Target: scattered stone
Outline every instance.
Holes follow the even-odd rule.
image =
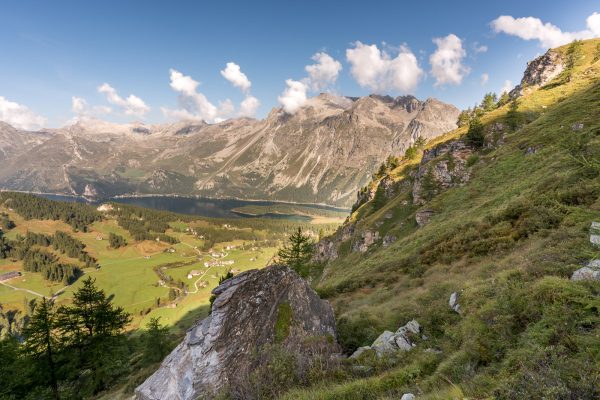
[[[449,305],[455,312],[460,313],[460,306],[458,303],[458,294],[457,292],[453,292],[450,297],[449,301]]]
[[[372,344],[370,347],[376,352],[379,357],[385,354],[393,353],[397,351],[397,347],[395,345],[394,337],[394,333],[390,331],[384,331]]]
[[[382,241],[382,245],[384,248],[387,247],[397,240],[396,236],[387,234],[389,235],[385,235]]]
[[[434,211],[430,209],[424,209],[417,211],[415,214],[415,219],[419,227],[426,225],[434,214]]]
[[[403,200],[401,203],[401,205],[406,206],[408,205],[408,201],[407,200]]]
[[[536,153],[540,148],[540,146],[530,146],[532,147],[528,147],[525,152],[525,155],[532,155]]]
[[[363,354],[368,351],[372,350],[371,346],[364,346],[360,347],[349,357],[355,359],[360,357]]]
[[[307,282],[300,278],[298,274],[285,266],[270,266],[263,269],[247,271],[227,280],[211,292],[217,296],[213,304],[211,315],[195,324],[187,333],[183,341],[164,360],[158,370],[135,390],[136,400],[188,400],[200,398],[212,398],[221,388],[235,385],[247,378],[248,374],[257,368],[260,361],[254,356],[263,346],[276,340],[276,323],[280,323],[281,315],[286,315],[288,328],[286,337],[278,339],[285,350],[302,352],[310,337],[336,337],[335,320],[332,307],[328,302],[321,300]],[[332,341],[332,353],[337,352],[337,345]],[[284,308],[292,312],[282,314]]]
[[[574,272],[571,278],[572,281],[592,280],[596,281],[600,281],[600,259],[596,259],[589,262],[587,266],[580,268]]]
[[[415,400],[415,395],[411,393],[404,393],[400,400]]]
[[[391,212],[386,212],[386,214],[384,216],[385,219],[392,219],[393,217],[393,213]]]
[[[571,125],[571,130],[574,131],[579,131],[583,129],[584,128],[584,124],[582,123],[575,123]]]
[[[394,338],[395,342],[399,349],[406,351],[410,351],[413,347],[417,346],[411,341],[411,334],[416,335],[420,333],[421,328],[419,324],[416,320],[411,320],[405,325],[399,328],[395,333]]]
[[[591,223],[590,232],[590,242],[595,245],[600,245],[600,222],[595,221]]]

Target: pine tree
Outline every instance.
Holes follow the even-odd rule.
[[[308,269],[314,250],[314,244],[308,235],[302,234],[302,228],[300,226],[290,237],[287,244],[278,251],[279,262],[293,269],[302,276],[306,276],[308,273]]]
[[[488,112],[493,110],[497,108],[497,96],[494,92],[490,92],[485,94],[480,106],[481,108],[484,112]]]
[[[53,303],[44,298],[40,304],[36,307],[31,320],[29,324],[24,331],[26,339],[24,346],[24,352],[35,360],[39,361],[41,365],[38,372],[42,376],[46,371],[49,375],[49,382],[53,395],[54,399],[59,399],[57,376],[57,368],[55,360],[55,356],[59,350],[60,345],[56,335],[56,328],[57,318],[53,307]]]
[[[160,317],[156,318],[151,318],[147,326],[147,332],[143,334],[144,350],[144,360],[149,363],[153,363],[161,361],[168,353],[169,351],[168,328],[160,324]]]
[[[466,137],[466,142],[470,145],[476,148],[480,148],[483,147],[485,140],[484,127],[479,118],[475,117],[470,122],[468,131]]]

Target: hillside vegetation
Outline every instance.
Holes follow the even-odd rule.
[[[379,358],[367,353],[356,360],[346,374],[304,390],[288,393],[288,399],[353,399],[398,398],[409,391],[421,399],[472,398],[502,398],[591,399],[600,397],[600,282],[590,280],[572,281],[572,273],[600,255],[599,249],[590,243],[590,225],[600,219],[600,40],[573,43],[555,50],[566,68],[543,86],[523,87],[520,97],[479,115],[481,140],[473,140],[474,131],[466,125],[428,143],[424,153],[406,158],[386,169],[358,195],[361,200],[344,226],[320,243],[321,259],[328,260],[316,288],[333,303],[338,321],[339,341],[349,355],[360,346],[370,345],[385,329],[393,332],[412,319],[418,320],[425,334],[411,351]],[[458,295],[458,312],[448,304],[453,292]]]

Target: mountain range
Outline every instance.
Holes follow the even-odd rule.
[[[354,98],[320,94],[310,100],[293,115],[274,108],[264,120],[241,118],[210,125],[200,120],[151,125],[142,123],[116,124],[94,119],[81,119],[65,127],[34,132],[19,130],[0,122],[0,188],[18,190],[83,196],[90,198],[105,198],[118,195],[195,195],[220,198],[264,199],[349,206],[354,202],[357,190],[369,182],[373,173],[388,155],[402,156],[404,152],[417,138],[432,139],[455,128],[459,110],[455,107],[432,98],[421,101],[412,96],[393,97],[376,95]]]

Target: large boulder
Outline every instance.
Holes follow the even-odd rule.
[[[184,339],[162,363],[158,370],[136,389],[136,400],[183,400],[214,397],[222,388],[234,388],[258,366],[258,355],[264,346],[275,343],[295,351],[301,351],[315,337],[336,338],[334,313],[329,303],[321,299],[297,273],[284,266],[271,266],[263,269],[244,272],[224,282],[212,291],[216,296],[210,316],[199,322],[188,331]],[[324,341],[335,347],[335,340]]]

